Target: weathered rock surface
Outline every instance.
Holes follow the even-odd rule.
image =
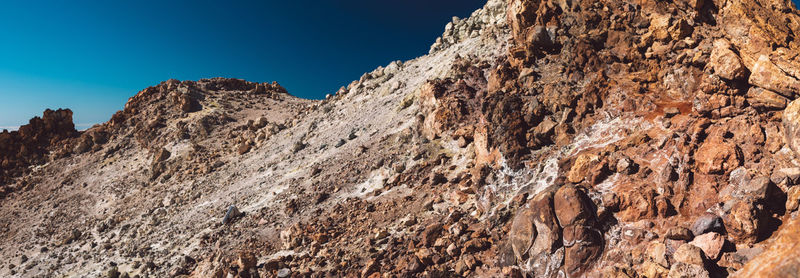
[[[139,92],[107,122],[80,133],[74,130],[69,111],[49,112],[19,132],[0,133],[3,197],[0,201],[0,255],[0,276],[98,276],[112,272],[118,276],[271,277],[602,277],[665,277],[786,276],[798,268],[794,237],[800,189],[797,92],[800,87],[800,16],[787,0],[701,1],[561,1],[491,0],[467,19],[453,19],[425,57],[380,66],[320,101],[295,98],[278,84],[219,78],[188,81],[169,80]],[[235,217],[219,221],[231,204],[236,204]]]
[[[784,226],[772,242],[768,244],[767,248],[760,254],[745,264],[743,268],[732,276],[736,277],[790,277],[795,276],[798,272],[798,265],[800,265],[800,239],[800,222],[796,219],[791,219]]]

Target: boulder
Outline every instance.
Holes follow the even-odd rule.
[[[537,232],[533,222],[534,218],[534,210],[528,206],[521,209],[514,218],[510,229],[509,236],[511,245],[518,262],[522,262],[528,257],[527,255],[529,250],[537,236]]]
[[[555,214],[561,226],[564,227],[577,224],[580,225],[593,223],[594,219],[594,212],[592,208],[593,204],[587,195],[576,187],[572,185],[565,185],[557,190],[554,197],[554,204]]]
[[[698,149],[695,155],[696,164],[699,172],[705,174],[723,174],[739,166],[742,162],[742,153],[734,143],[724,141],[715,137],[714,139],[706,140]]]
[[[797,273],[800,268],[800,219],[795,218],[787,221],[781,228],[780,232],[775,236],[775,240],[769,243],[764,251],[747,262],[742,269],[731,277],[796,277]]]
[[[602,256],[604,239],[601,231],[593,227],[579,224],[573,224],[563,228],[563,241],[565,249],[564,260],[564,269],[568,277],[581,277],[586,271],[592,267],[593,262]]]
[[[704,234],[710,232],[722,232],[724,229],[723,221],[721,217],[712,213],[707,212],[702,215],[696,219],[692,226],[692,233],[696,236]]]
[[[729,80],[745,79],[747,72],[747,70],[739,57],[731,48],[730,44],[726,40],[720,39],[714,42],[714,45],[708,65],[713,69],[716,74],[722,78]]]
[[[598,164],[600,158],[597,154],[591,153],[583,153],[578,156],[575,160],[567,175],[567,181],[574,183],[579,183],[585,179],[590,173],[594,165]]]
[[[789,99],[774,92],[763,88],[757,87],[751,87],[746,94],[747,100],[749,104],[758,109],[769,110],[780,110],[786,108],[787,104],[789,103]]]
[[[763,227],[765,220],[764,212],[762,206],[747,200],[738,200],[732,207],[729,215],[727,215],[724,223],[726,230],[732,241],[738,244],[740,243],[747,244],[754,244],[757,240],[760,232]]]
[[[554,197],[554,191],[548,190],[538,194],[528,202],[528,206],[534,210],[533,215],[533,222],[536,228],[537,234],[536,238],[531,249],[531,254],[538,254],[543,253],[552,254],[561,245],[561,230],[553,207]]]
[[[573,185],[564,185],[555,192],[554,203],[555,214],[562,229],[562,241],[565,248],[564,261],[564,269],[568,277],[577,277],[583,274],[602,253],[604,239],[601,231],[595,228],[596,215],[593,209],[593,203],[585,193]]]
[[[755,63],[751,70],[752,72],[749,79],[749,84],[773,91],[790,99],[794,99],[797,92],[800,92],[800,81],[793,77],[788,75],[772,62],[767,55],[761,55]]]
[[[702,250],[706,257],[712,260],[717,260],[721,253],[723,246],[725,242],[725,238],[720,234],[714,232],[710,232],[698,236],[693,239],[689,244],[699,247]]]

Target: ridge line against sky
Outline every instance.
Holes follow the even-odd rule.
[[[346,0],[316,2],[235,0],[222,3],[206,0],[113,2],[78,0],[72,1],[44,0],[40,1],[8,1],[0,12],[0,56],[0,129],[18,127],[46,109],[70,108],[74,113],[74,121],[82,128],[107,121],[136,92],[169,79],[190,80],[217,77],[239,78],[255,82],[278,82],[298,97],[319,99],[378,67],[395,60],[407,60],[424,55],[453,16],[466,17],[484,4],[485,0],[422,0],[388,1]]]
[[[358,78],[364,73],[395,60],[408,60],[424,55],[453,16],[466,17],[485,4],[486,0],[439,0],[375,1],[353,0],[305,2],[293,1],[252,1],[236,0],[223,3],[211,1],[165,1],[146,0],[133,2],[69,1],[17,1],[6,3],[0,13],[0,58],[0,129],[19,126],[46,109],[68,108],[73,110],[74,122],[80,123],[79,129],[107,121],[113,113],[123,108],[125,102],[139,91],[167,79],[192,80],[216,77],[239,78],[255,82],[278,82],[294,95],[305,98],[319,99]]]

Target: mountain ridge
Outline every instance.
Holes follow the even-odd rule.
[[[796,251],[780,247],[797,245],[800,172],[797,135],[800,83],[800,46],[794,36],[800,31],[800,15],[786,0],[714,1],[570,1],[492,0],[467,19],[454,18],[426,56],[377,68],[322,101],[293,98],[280,85],[221,78],[187,81],[169,80],[139,92],[111,120],[80,133],[66,127],[67,139],[57,136],[48,158],[14,166],[11,188],[0,201],[0,254],[12,260],[0,266],[0,274],[8,276],[43,276],[347,277],[782,277],[794,275]],[[72,113],[64,110],[42,117],[68,127]]]

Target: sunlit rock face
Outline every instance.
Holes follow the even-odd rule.
[[[0,255],[0,276],[88,276],[297,277],[453,277],[725,277],[787,276],[797,269],[795,219],[800,202],[800,143],[798,136],[799,49],[800,17],[787,1],[567,1],[493,0],[467,18],[452,20],[426,56],[381,66],[321,101],[296,98],[276,83],[255,83],[237,79],[170,80],[138,92],[111,120],[82,132],[73,130],[70,111],[51,111],[18,133],[1,133],[4,193],[0,210]]]

